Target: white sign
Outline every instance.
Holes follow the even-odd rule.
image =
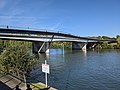
[[[48,65],[46,60],[45,59],[45,64],[42,64],[42,72],[46,73],[45,74],[45,78],[46,86],[47,88],[47,74],[51,73],[50,72],[49,69],[49,65]]]
[[[50,73],[49,66],[48,64],[42,64],[42,72],[50,74],[48,73]]]

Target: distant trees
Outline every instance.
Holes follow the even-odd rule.
[[[116,40],[116,42],[109,43],[105,42],[101,42],[99,45],[98,44],[96,48],[105,49],[120,49],[120,35],[118,35],[114,38],[112,38],[105,36],[98,36],[98,39],[104,40],[105,39],[112,40]]]
[[[15,45],[20,45],[25,44],[23,45],[29,48],[31,48],[32,44],[31,42],[19,41],[6,40],[0,40],[0,48],[3,49],[7,47],[11,47]]]
[[[117,42],[118,42],[116,47],[119,49],[120,49],[120,36],[117,36]]]
[[[103,39],[112,39],[110,37],[106,36],[102,36]]]
[[[116,38],[119,38],[120,36],[120,35],[116,35]]]
[[[64,48],[68,49],[72,48],[72,42],[53,42],[51,46],[51,48],[63,48],[64,45]]]

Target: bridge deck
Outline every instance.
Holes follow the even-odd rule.
[[[116,41],[114,40],[109,39],[111,40],[103,40],[90,38],[86,37],[82,37],[69,34],[67,34],[56,32],[41,31],[30,30],[26,30],[12,29],[8,29],[0,28],[0,38],[3,39],[10,39],[21,40],[36,41],[46,41],[44,40],[48,41],[51,40],[51,39],[53,36],[54,35],[53,41],[68,41],[72,42],[70,41],[85,42],[96,42],[111,41]]]

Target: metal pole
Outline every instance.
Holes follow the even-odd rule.
[[[63,57],[64,55],[64,42],[63,44]]]
[[[45,73],[46,83],[46,88],[47,86],[47,73]]]
[[[63,42],[62,54],[63,61],[64,63],[64,44]]]
[[[47,73],[45,73],[45,76],[46,86],[47,88]],[[47,64],[47,61],[45,59],[45,64]]]

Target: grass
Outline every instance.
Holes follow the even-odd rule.
[[[43,89],[46,87],[40,83],[36,83],[38,84],[31,84],[31,85],[34,90],[38,90]]]

